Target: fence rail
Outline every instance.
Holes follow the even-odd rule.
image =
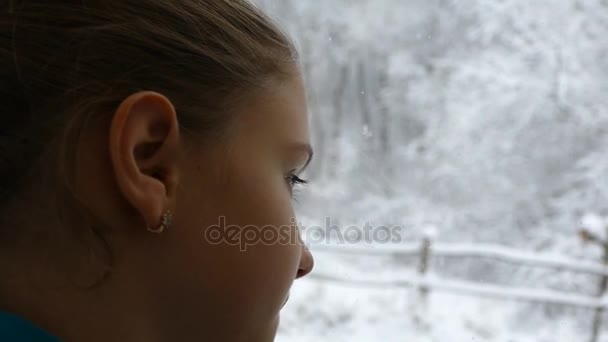
[[[311,279],[333,282],[349,286],[360,286],[376,288],[397,287],[413,288],[422,287],[429,289],[457,294],[470,295],[488,298],[542,303],[559,304],[591,309],[595,309],[608,306],[607,302],[594,297],[574,294],[570,294],[558,291],[523,288],[511,288],[503,286],[484,284],[476,284],[473,282],[437,278],[433,279],[415,278],[400,278],[387,281],[366,278],[346,279],[325,274],[314,273],[310,275]]]
[[[600,334],[603,316],[608,305],[608,219],[589,214],[582,219],[584,226],[577,232],[584,243],[591,243],[603,249],[602,263],[576,259],[555,255],[527,252],[501,246],[482,244],[443,244],[432,241],[437,227],[427,226],[421,244],[379,245],[371,247],[356,245],[318,244],[311,246],[314,251],[360,255],[379,255],[412,256],[419,258],[415,276],[384,280],[364,278],[345,279],[326,274],[312,273],[311,278],[359,286],[382,286],[417,287],[419,302],[425,307],[430,290],[436,290],[469,295],[521,301],[559,304],[594,309],[590,341],[597,342]],[[583,273],[601,277],[597,296],[589,296],[545,289],[521,288],[478,283],[478,282],[438,278],[429,272],[431,256],[450,257],[469,257],[490,259],[513,264]]]
[[[328,281],[350,286],[381,287],[402,287],[423,289],[424,293],[433,290],[490,298],[543,303],[559,304],[599,310],[608,307],[608,299],[599,297],[568,293],[561,291],[542,289],[511,287],[466,281],[441,278],[429,273],[428,261],[432,256],[453,257],[474,257],[492,259],[510,263],[536,267],[542,267],[591,274],[604,277],[608,275],[608,267],[602,264],[554,255],[520,251],[502,246],[479,244],[432,244],[428,238],[420,244],[386,245],[371,247],[356,245],[340,245],[334,244],[309,246],[315,252],[344,254],[348,255],[405,256],[412,256],[419,257],[420,263],[425,266],[418,269],[418,275],[395,277],[391,279],[380,280],[367,277],[343,278],[316,272],[310,275],[312,279]]]
[[[524,252],[510,248],[495,245],[479,244],[451,244],[433,243],[430,248],[430,252],[433,256],[448,257],[478,257],[516,264],[523,264],[527,266],[551,268],[556,269],[590,274],[602,276],[608,276],[608,267],[600,263],[586,261],[555,255],[530,252]],[[384,245],[380,247],[370,247],[355,245],[341,245],[335,244],[323,245],[322,244],[310,246],[313,251],[347,254],[364,255],[385,255],[408,256],[420,256],[421,249],[419,244]]]

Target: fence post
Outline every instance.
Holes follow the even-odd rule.
[[[428,300],[430,288],[425,284],[419,284],[417,288],[414,302],[416,306],[413,311],[414,313],[414,321],[419,328],[426,331],[430,331]],[[432,242],[436,234],[436,227],[428,225],[424,228],[419,253],[419,260],[417,268],[417,272],[421,281],[425,280],[429,270],[430,266],[431,252]]]
[[[591,342],[597,342],[599,337],[601,326],[602,320],[602,316],[605,310],[604,305],[595,310],[593,321]],[[603,275],[601,279],[598,295],[600,299],[604,296],[608,287],[608,275]],[[602,246],[603,248],[603,264],[608,266],[608,243],[604,242]]]
[[[603,249],[602,263],[608,267],[608,223],[602,218],[595,215],[589,215],[583,218],[583,224],[590,227],[584,227],[579,231],[579,235],[584,242],[589,242],[597,245]],[[602,321],[602,317],[605,310],[604,305],[595,309],[592,324],[592,332],[590,342],[597,342],[599,337]],[[608,275],[602,275],[599,288],[597,297],[601,300],[608,290]],[[602,226],[600,227],[591,227],[593,226]]]
[[[431,225],[426,225],[423,230],[423,237],[421,242],[420,253],[420,257],[418,266],[417,270],[420,278],[422,280],[426,279],[430,266],[431,251],[432,243],[437,234],[437,230],[435,226]],[[418,287],[418,293],[420,298],[420,302],[424,305],[426,305],[429,289],[427,285],[421,284]]]
[[[429,260],[431,244],[431,239],[426,233],[422,239],[420,250],[420,257],[418,266],[417,270],[421,280],[425,279],[429,266]],[[422,284],[418,286],[418,293],[420,301],[423,305],[426,305],[428,294],[429,289],[426,285]]]

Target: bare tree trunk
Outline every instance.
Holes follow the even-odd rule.
[[[366,67],[364,61],[358,61],[358,77],[357,84],[360,88],[359,101],[362,118],[362,122],[363,126],[368,128],[371,132],[372,128],[371,111],[371,107],[369,102],[368,93],[369,90],[367,86],[367,72]]]
[[[338,69],[338,80],[334,87],[333,96],[333,121],[331,139],[333,141],[332,146],[328,153],[329,155],[328,159],[330,168],[328,171],[331,179],[336,175],[336,168],[339,163],[341,150],[340,149],[340,141],[342,137],[342,133],[344,130],[343,124],[345,97],[348,79],[348,65],[339,66],[336,62],[336,69]]]
[[[311,166],[309,169],[310,178],[315,179],[322,177],[323,173],[326,142],[326,138],[325,129],[322,118],[318,110],[314,110],[311,116],[311,129],[313,136],[313,144],[315,147],[315,162],[311,164]],[[314,105],[316,101],[311,99],[314,99],[314,95],[310,96],[311,100],[309,100],[312,109],[320,107]]]
[[[388,63],[387,56],[377,52],[372,60],[376,61],[375,65],[373,87],[372,91],[373,93],[374,107],[377,113],[378,120],[377,124],[378,138],[378,161],[382,167],[382,187],[385,197],[391,197],[394,193],[394,183],[392,165],[392,149],[390,135],[391,132],[390,127],[394,124],[391,120],[390,112],[386,105],[381,92],[387,87],[388,80],[387,71]]]

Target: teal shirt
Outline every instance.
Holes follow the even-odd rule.
[[[58,342],[60,341],[38,327],[26,320],[12,314],[4,312],[0,312],[0,341],[7,342]]]

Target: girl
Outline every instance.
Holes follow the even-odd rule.
[[[245,0],[17,0],[5,4],[0,19],[0,104],[0,309],[21,316],[66,341],[272,341],[293,280],[311,272],[313,257],[300,241],[291,201],[293,187],[304,182],[299,175],[311,159],[305,95],[293,45],[266,17]]]

